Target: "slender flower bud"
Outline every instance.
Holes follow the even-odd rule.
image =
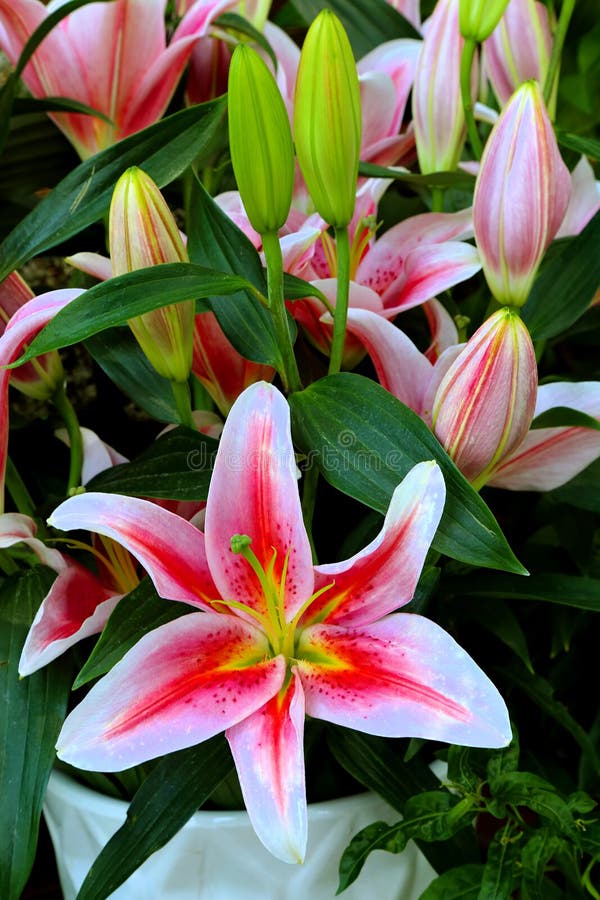
[[[459,0],[459,18],[460,32],[465,39],[470,39],[479,43],[487,39],[498,24],[510,0]]]
[[[324,9],[314,20],[307,33],[302,50],[296,83],[294,114],[294,137],[299,164],[310,195],[317,211],[331,225],[342,228],[350,223],[354,211],[361,139],[361,113],[358,75],[349,40],[339,19],[329,9]]]
[[[524,84],[517,90],[503,110],[487,141],[475,187],[473,210],[475,239],[482,258],[484,273],[491,291],[501,304],[521,306],[527,299],[541,259],[560,226],[567,207],[571,188],[569,172],[561,158],[539,85],[532,81]]]
[[[552,47],[552,37],[549,20],[548,9],[542,4],[533,0],[510,0],[502,18],[485,43],[484,50],[485,69],[497,97],[501,105],[505,105],[513,93],[523,82],[533,79],[544,85]]]
[[[48,400],[65,381],[65,374],[58,351],[53,351],[37,357],[31,361],[22,365],[11,373],[10,384],[27,396],[40,400]],[[5,327],[18,309],[33,298],[34,294],[19,274],[15,270],[0,285],[0,336],[4,333]]]
[[[239,45],[233,54],[229,75],[228,105],[229,113],[229,138],[232,162],[239,190],[249,219],[255,230],[261,234],[277,231],[286,221],[291,205],[294,177],[294,156],[290,125],[284,102],[274,78],[266,64],[256,52],[246,45]]]
[[[427,24],[427,28],[416,68],[412,97],[412,104],[417,152],[421,171],[425,174],[436,171],[456,169],[464,142],[466,129],[460,85],[460,66],[464,41],[460,33],[458,21],[458,0],[439,0]],[[475,94],[477,75],[475,65],[472,72],[472,89]]]
[[[447,372],[437,389],[432,410],[432,429],[463,475],[478,488],[482,486],[505,457],[524,439],[533,418],[537,388],[537,371],[534,351],[529,332],[515,311],[504,308],[493,315],[476,331]]]
[[[174,219],[158,188],[151,178],[139,168],[133,166],[123,174],[115,186],[110,211],[109,231],[111,258],[113,275],[117,276],[142,268],[164,263],[188,261],[188,256]],[[191,300],[166,306],[129,320],[131,329],[149,361],[160,374],[172,381],[186,382],[191,368],[195,305]]]

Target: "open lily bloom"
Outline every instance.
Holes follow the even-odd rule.
[[[600,456],[600,433],[596,430],[579,426],[557,426],[550,428],[530,429],[532,419],[553,407],[564,407],[581,412],[600,420],[600,382],[566,383],[558,382],[540,386],[535,397],[534,360],[518,366],[534,378],[533,386],[516,379],[516,366],[510,362],[510,352],[502,354],[492,347],[492,354],[498,357],[495,367],[470,348],[476,334],[467,345],[459,344],[446,348],[433,364],[400,329],[368,310],[349,310],[347,327],[364,345],[371,357],[381,385],[422,417],[466,476],[477,483],[514,490],[546,491],[563,485]],[[505,430],[503,449],[483,478],[474,466],[474,459]],[[458,434],[456,427],[451,429],[439,422],[432,426],[433,413],[443,402],[447,408],[444,416],[453,420],[462,416],[462,429],[459,428],[461,453],[453,453],[449,442]],[[500,390],[499,384],[513,384],[514,407],[509,416],[501,400],[508,399],[509,391]],[[467,368],[474,375],[479,364],[484,377],[464,379]],[[491,446],[490,459],[495,454]]]
[[[65,17],[43,41],[24,70],[24,81],[35,97],[62,96],[77,100],[105,114],[113,124],[92,116],[68,113],[56,113],[51,116],[83,159],[158,120],[164,112],[198,38],[205,33],[211,20],[232,3],[215,0],[211,3],[196,2],[183,19],[167,48],[164,16],[166,0],[114,0],[109,3],[90,3]],[[53,10],[64,4],[65,0],[55,0],[47,6],[37,0],[0,0],[0,46],[14,65],[28,38]]]
[[[250,817],[258,836],[273,854],[288,862],[301,862],[307,841],[303,749],[304,714],[374,734],[390,736],[412,735],[474,746],[499,747],[511,740],[506,706],[491,682],[450,636],[432,622],[420,616],[394,613],[411,599],[443,509],[445,490],[439,468],[432,462],[418,464],[395,490],[381,533],[366,548],[344,562],[314,567],[300,507],[287,403],[275,388],[261,383],[247,389],[233,407],[225,425],[208,495],[205,534],[171,513],[143,500],[90,493],[73,497],[57,508],[50,521],[57,529],[89,529],[120,541],[145,567],[161,595],[196,606],[196,611],[147,634],[91,691],[67,719],[58,741],[59,757],[81,768],[117,771],[163,753],[190,746],[224,730],[231,746]]]

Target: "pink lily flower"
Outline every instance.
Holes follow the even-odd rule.
[[[491,291],[499,303],[520,306],[526,301],[543,255],[559,228],[566,212],[571,188],[569,173],[560,155],[553,129],[547,114],[539,85],[532,81],[524,84],[516,91],[504,108],[486,143],[475,187],[473,217],[476,243],[481,254],[484,273]]]
[[[580,233],[600,208],[600,181],[596,180],[593,168],[585,156],[581,156],[580,160],[571,172],[571,188],[568,206],[560,227],[556,234],[556,238],[574,236]]]
[[[510,358],[512,351],[508,340],[493,346],[494,324],[497,338],[502,310],[486,322],[466,345],[460,344],[446,348],[433,364],[398,327],[367,310],[350,310],[347,327],[363,344],[371,357],[381,385],[419,415],[433,431],[462,472],[479,487],[483,484],[513,490],[547,491],[563,485],[600,456],[600,432],[577,426],[529,429],[533,418],[554,407],[566,407],[600,419],[600,382],[566,383],[558,382],[537,387],[535,363],[527,338],[520,332],[521,358]],[[485,361],[485,343],[487,339],[490,359]]]
[[[510,0],[501,20],[490,36],[484,43],[484,66],[500,105],[504,106],[520,85],[525,81],[534,80],[541,84],[545,82],[552,46],[552,37],[547,6],[533,0]]]
[[[112,125],[92,116],[67,113],[51,114],[51,118],[65,134],[83,159],[158,120],[164,112],[198,38],[204,34],[211,20],[231,4],[221,0],[195,3],[177,28],[167,48],[164,15],[166,0],[114,0],[109,3],[88,4],[65,17],[50,33],[36,51],[23,73],[23,78],[34,97],[63,96],[80,101],[102,112],[111,119]],[[37,0],[0,0],[0,46],[14,65],[28,38],[53,9],[66,1],[56,0],[47,6]]]
[[[61,361],[57,352],[52,352],[41,356],[14,371],[10,379],[10,384],[28,396],[43,400],[49,398],[62,383],[65,377]],[[4,332],[7,324],[15,313],[24,305],[34,298],[34,294],[19,274],[15,270],[0,285],[0,338]]]
[[[314,567],[302,518],[287,404],[279,391],[264,383],[249,387],[236,402],[225,424],[207,502],[205,535],[189,523],[143,500],[89,493],[70,498],[55,511],[50,522],[61,529],[86,528],[117,539],[141,561],[162,596],[191,604],[197,610],[148,634],[106,675],[67,718],[58,741],[58,756],[81,768],[117,771],[157,755],[196,744],[224,730],[231,747],[251,820],[260,839],[273,854],[288,862],[302,862],[306,843],[306,806],[303,751],[304,714],[367,732],[388,736],[414,735],[476,746],[504,746],[511,738],[506,706],[490,681],[446,632],[424,617],[393,612],[411,598],[442,511],[445,491],[439,468],[432,462],[418,464],[395,490],[381,533],[371,544],[347,561]]]
[[[9,410],[8,395],[9,382],[13,379],[13,370],[4,368],[18,359],[24,348],[53,317],[62,308],[83,292],[79,289],[63,289],[49,292],[28,301],[16,311],[8,323],[0,339],[0,514],[4,508],[4,484],[8,445]]]

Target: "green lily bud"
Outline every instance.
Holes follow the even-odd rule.
[[[459,21],[460,31],[463,37],[480,43],[489,37],[500,21],[508,4],[509,0],[459,0]]]
[[[130,167],[115,184],[110,210],[109,231],[112,271],[115,276],[143,268],[164,263],[190,261],[172,214],[158,187],[148,175],[137,167]],[[160,374],[174,382],[185,382],[191,370],[195,308],[192,300],[166,306],[130,320],[128,324],[149,361]]]
[[[309,29],[302,50],[295,89],[294,134],[297,156],[308,190],[318,212],[327,222],[336,227],[346,227],[350,221],[354,211],[361,139],[361,109],[358,76],[355,62],[347,35],[339,19],[329,9],[324,9],[315,19]]]
[[[291,132],[287,111],[274,77],[259,54],[246,45],[240,44],[235,50],[230,64],[228,97],[229,139],[232,163],[241,198],[253,228],[261,234],[277,231],[286,221],[291,205],[294,177],[294,156]]]

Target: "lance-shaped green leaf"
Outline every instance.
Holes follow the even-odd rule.
[[[483,872],[483,864],[469,863],[448,870],[434,880],[420,896],[420,900],[477,900],[479,893]]]
[[[509,839],[516,836],[505,828],[494,838],[488,850],[488,858],[483,872],[479,897],[484,897],[488,900],[511,900],[513,888],[516,873],[516,862],[520,852],[519,845]]]
[[[114,185],[121,174],[131,165],[141,165],[160,187],[168,184],[209,148],[222,127],[225,105],[224,98],[219,99],[178,112],[97,154],[78,166],[13,229],[0,246],[0,281],[27,260],[75,235],[102,217],[109,207]]]
[[[380,512],[385,511],[395,487],[412,466],[423,460],[436,460],[443,472],[447,493],[445,510],[433,545],[446,555],[480,566],[496,568],[522,574],[526,572],[515,557],[488,507],[459,472],[420,418],[376,383],[355,374],[345,373],[325,378],[289,398],[297,442],[315,460],[324,476],[333,486]]]
[[[392,179],[418,190],[424,187],[443,187],[466,186],[474,189],[475,179],[472,174],[459,170],[416,174],[406,170],[387,168],[379,165],[366,162],[359,162],[359,174],[368,177]]]
[[[533,338],[539,340],[559,335],[582,315],[588,308],[600,283],[600,255],[597,250],[600,239],[600,212],[597,212],[580,234],[564,245],[563,249],[545,265],[534,283],[529,297],[522,310],[522,317],[528,327]]]
[[[218,445],[216,440],[187,428],[180,427],[160,437],[134,461],[110,468],[99,474],[89,483],[88,488],[105,492],[162,499],[187,500],[201,501],[206,499],[212,470]]]
[[[17,667],[24,641],[38,606],[54,578],[49,570],[39,567],[15,576],[5,581],[0,592],[0,700],[2,711],[0,718],[0,821],[2,825],[2,840],[0,844],[0,896],[5,900],[18,900],[25,886],[35,855],[39,823],[47,781],[55,758],[54,746],[65,714],[70,685],[70,666],[63,661],[23,679],[19,678]]]
[[[78,900],[97,900],[108,897],[154,852],[164,846],[206,800],[233,768],[233,762],[222,734],[196,746],[166,755],[155,767],[136,794],[129,807],[126,821],[106,845],[92,866],[78,894]]]
[[[45,352],[43,347],[50,345],[55,349],[72,345],[108,328],[124,324],[130,319],[166,305],[214,294],[234,294],[243,288],[252,289],[252,285],[244,278],[215,271],[188,263],[170,263],[137,270],[96,285],[72,302],[53,319],[31,344],[28,351],[19,363]]]
[[[520,600],[531,600],[567,606],[594,612],[600,611],[600,579],[569,575],[558,573],[536,573],[525,579],[503,574],[495,576],[492,584],[489,577],[480,573],[472,573],[465,577],[451,577],[444,579],[444,594]]]
[[[573,409],[569,407],[553,407],[536,417],[532,422],[531,427],[533,430],[541,428],[552,427],[560,427],[569,426],[590,428],[594,430],[600,430],[600,422],[591,416],[579,410]]]
[[[188,227],[188,253],[193,263],[244,276],[258,290],[266,294],[266,281],[259,255],[246,236],[218,206],[199,182],[193,180]],[[280,355],[270,313],[246,290],[228,298],[210,297],[211,306],[223,331],[236,350],[246,358],[258,363],[274,365],[278,369]]]

